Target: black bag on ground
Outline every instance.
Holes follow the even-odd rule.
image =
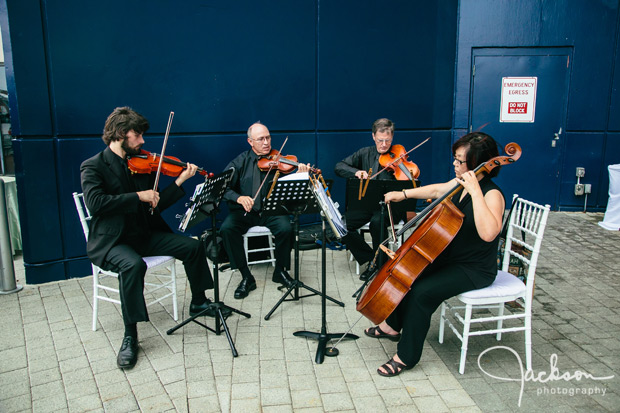
[[[202,242],[205,249],[206,254],[209,260],[216,262],[220,264],[230,262],[223,244],[223,240],[221,236],[217,236],[216,242],[215,243],[212,230],[207,230],[201,235],[200,239]]]

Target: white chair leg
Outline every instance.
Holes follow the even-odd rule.
[[[246,261],[246,264],[249,260],[248,255],[248,238],[247,236],[243,236],[244,249]]]
[[[527,370],[531,370],[531,358],[532,360],[531,349],[532,340],[531,331],[531,314],[526,314],[525,319],[525,342],[526,362],[526,366]]]
[[[176,261],[175,259],[172,263],[170,268],[172,284],[172,288],[173,312],[173,317],[175,321],[178,321],[178,307],[177,300],[176,277]]]
[[[461,355],[459,367],[459,373],[464,375],[464,370],[467,351],[471,319],[472,311],[472,306],[469,304],[466,305],[463,331],[463,335],[461,351]]]
[[[500,303],[498,306],[498,315],[499,317],[503,317],[504,313],[504,303]],[[503,319],[500,318],[497,322],[497,329],[502,330],[501,329],[503,325]],[[502,335],[501,331],[499,331],[498,331],[496,337],[497,341],[500,341]]]
[[[443,345],[444,333],[444,329],[445,317],[446,305],[444,301],[441,306],[440,318],[439,335],[439,343]]]
[[[275,267],[275,258],[274,249],[275,249],[273,241],[273,236],[271,235],[267,235],[268,239],[270,256],[272,261],[271,263],[272,267]]]
[[[92,331],[96,331],[97,329],[98,306],[98,300],[97,296],[98,294],[99,276],[98,272],[95,268],[91,266],[93,271],[93,301],[92,324]]]

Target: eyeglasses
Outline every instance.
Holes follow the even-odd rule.
[[[460,160],[455,156],[453,156],[454,161],[458,162],[459,164],[460,165],[461,165],[467,162],[468,161],[464,160],[466,161]]]
[[[271,140],[271,136],[269,135],[267,136],[256,139],[252,138],[249,138],[253,140],[253,141],[260,142],[267,142]]]
[[[392,139],[376,139],[376,141],[377,143],[382,144],[390,143],[394,140]]]

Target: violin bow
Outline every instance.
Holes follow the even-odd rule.
[[[263,179],[256,193],[252,199],[253,203],[254,203],[262,188],[267,178],[269,173],[272,170],[273,166],[273,162],[272,164],[267,172],[267,173]],[[278,153],[276,157],[276,161],[279,158],[284,147],[287,142],[288,138],[288,136],[287,136]],[[244,215],[244,216],[247,215],[247,210]]]
[[[380,170],[368,179],[372,179],[378,175],[383,172],[399,160],[402,159],[411,152],[415,150],[424,144],[429,140],[432,138],[428,136],[428,138],[410,150],[400,156],[392,161],[387,166]]]
[[[159,179],[160,178],[161,170],[164,158],[164,155],[171,127],[171,124],[175,113],[171,110],[169,117],[161,152],[160,160],[158,166],[154,184],[153,191],[157,191]],[[153,206],[149,209],[152,216],[154,210]]]
[[[160,157],[160,159],[157,171],[154,186],[152,190],[157,191],[158,184],[161,172],[161,170],[164,158],[165,151],[171,127],[171,124],[174,116],[174,112],[172,110],[170,113],[166,131]]]

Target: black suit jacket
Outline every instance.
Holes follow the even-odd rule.
[[[89,236],[87,244],[87,253],[90,260],[96,265],[101,267],[107,254],[113,246],[117,245],[125,229],[125,219],[127,214],[136,212],[142,204],[136,192],[153,189],[155,174],[137,174],[132,177],[135,185],[135,190],[128,180],[127,175],[122,166],[118,161],[118,156],[108,148],[85,161],[81,165],[81,182],[85,203],[92,215],[92,219],[89,226]],[[160,201],[152,216],[147,217],[148,225],[152,231],[159,231],[172,232],[161,216],[160,211],[165,209],[184,196],[185,192],[173,182],[160,193]]]

